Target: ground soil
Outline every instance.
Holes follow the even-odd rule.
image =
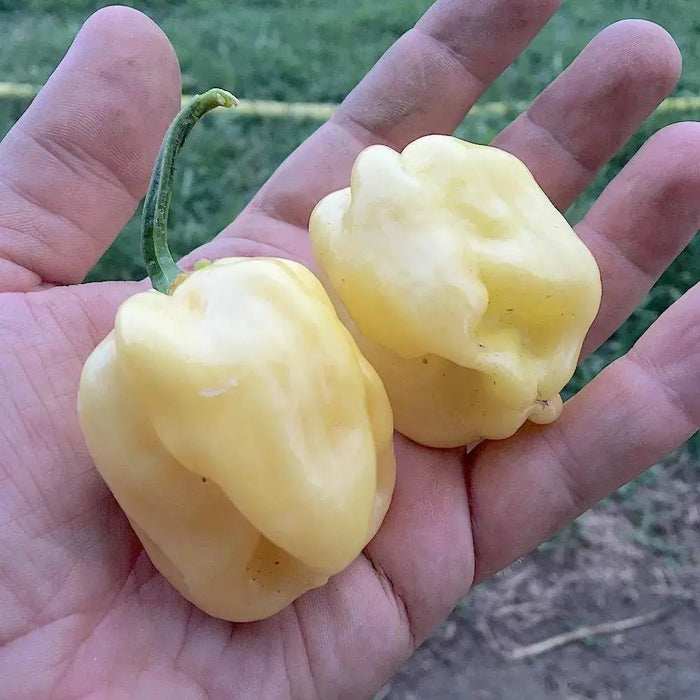
[[[375,700],[502,700],[594,699],[615,700],[700,700],[700,470],[697,464],[687,459],[658,467],[654,474],[592,510],[564,533],[475,590],[440,628],[418,649],[411,660],[380,693]],[[651,613],[660,615],[629,630],[596,635],[518,660],[519,648],[587,626],[637,618]]]

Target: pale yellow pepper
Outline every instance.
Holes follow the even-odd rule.
[[[573,375],[584,338],[600,306],[601,282],[595,259],[516,157],[496,148],[472,144],[450,136],[431,135],[412,142],[401,154],[385,146],[370,146],[359,155],[353,167],[350,187],[330,194],[317,205],[310,219],[311,240],[321,277],[341,316],[385,384],[393,408],[396,430],[425,445],[445,447],[510,436],[527,420],[542,423],[554,421],[563,409],[559,393]]]
[[[145,251],[154,284],[166,292],[152,290],[131,296],[118,310],[114,329],[88,358],[81,376],[78,411],[84,435],[95,465],[121,506],[155,566],[188,599],[210,615],[244,622],[267,617],[345,568],[374,536],[387,510],[395,481],[392,414],[383,385],[340,321],[320,282],[301,264],[276,258],[228,258],[205,265],[188,275],[181,275],[169,256],[164,234],[171,173],[161,159],[154,183],[160,194],[147,200],[144,211]],[[174,136],[178,149],[196,118],[228,97],[212,90],[183,112],[193,118]]]

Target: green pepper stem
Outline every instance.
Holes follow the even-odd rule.
[[[144,202],[142,220],[142,249],[146,270],[152,282],[154,289],[166,294],[170,293],[173,283],[184,272],[176,264],[170,251],[167,240],[167,222],[172,192],[175,159],[192,129],[200,118],[216,107],[235,107],[239,101],[230,93],[218,88],[214,88],[200,95],[196,95],[176,116],[167,131],[161,145],[151,178],[148,192]]]

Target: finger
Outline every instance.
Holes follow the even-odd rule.
[[[608,186],[575,230],[593,252],[599,266],[603,283],[603,296],[600,311],[586,339],[583,354],[591,352],[609,337],[635,309],[668,265],[696,234],[700,220],[700,123],[679,123],[663,129],[652,137]]]
[[[322,196],[347,184],[351,166],[358,152],[369,144],[381,142],[400,149],[415,138],[428,133],[451,133],[490,83],[510,64],[549,19],[561,2],[555,0],[438,0],[411,31],[395,43],[367,76],[349,95],[331,120],[323,126],[282,165],[252,202],[252,208],[305,228],[311,209]]]
[[[598,501],[682,445],[700,426],[700,284],[696,286],[658,319],[628,354],[608,367],[568,403],[560,421],[546,427],[529,427],[508,441],[488,444],[474,453],[466,472],[470,493],[474,542],[477,555],[476,579],[482,579],[528,552]]]
[[[512,153],[525,162],[542,188],[561,211],[565,211],[591,181],[597,172],[636,130],[639,125],[672,90],[680,75],[681,57],[675,42],[662,27],[640,20],[630,20],[616,23],[599,33],[570,66],[542,93],[537,97],[529,108],[494,139],[493,144]]]
[[[409,630],[414,647],[418,646],[448,615],[469,589],[474,573],[470,512],[461,464],[462,450],[448,450],[424,448],[397,434],[395,441],[397,468],[396,483],[390,508],[380,529],[365,551],[386,591],[393,595]]]
[[[111,7],[95,13],[85,24],[60,65],[37,98],[0,145],[0,291],[31,289],[44,282],[65,284],[80,281],[132,215],[148,184],[151,168],[165,130],[179,107],[180,93],[179,70],[171,45],[155,24],[139,12],[121,7]]]

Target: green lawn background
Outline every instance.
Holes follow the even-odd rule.
[[[326,3],[319,0],[189,0],[145,0],[125,3],[145,11],[166,30],[180,58],[184,92],[192,93],[218,84],[247,99],[339,102],[396,38],[408,29],[431,4],[426,0],[335,0]],[[196,129],[181,157],[170,220],[173,250],[179,255],[206,241],[233,219],[278,164],[319,125],[317,121],[243,116],[209,117]],[[489,90],[480,102],[530,100],[569,64],[591,38],[606,25],[623,18],[646,18],[661,24],[674,36],[684,56],[684,71],[674,96],[700,96],[700,8],[695,0],[567,0],[546,29]],[[68,47],[79,26],[93,10],[110,3],[83,0],[0,0],[0,80],[43,84]],[[625,326],[579,369],[567,392],[576,390],[633,343],[658,314],[700,278],[700,245],[697,238],[669,269]],[[700,111],[667,110],[651,116],[567,214],[572,222],[578,220],[596,195],[653,132],[675,121],[700,118]],[[90,279],[131,279],[144,276],[138,240],[139,211],[90,275]],[[518,111],[511,107],[499,114],[468,116],[456,133],[470,140],[487,143]],[[27,106],[26,99],[0,99],[0,134],[4,134]]]

